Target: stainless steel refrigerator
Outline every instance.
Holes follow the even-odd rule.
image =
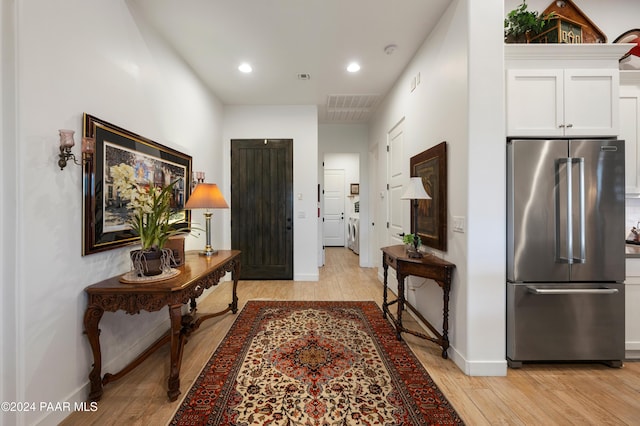
[[[507,141],[507,358],[510,367],[515,368],[527,361],[601,361],[613,366],[621,366],[624,358],[624,336],[625,222],[624,141],[609,139],[567,139],[561,140],[513,139]]]

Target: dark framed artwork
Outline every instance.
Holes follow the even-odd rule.
[[[431,198],[430,200],[419,200],[416,228],[414,228],[414,220],[413,203],[411,207],[411,229],[416,229],[420,237],[423,244],[442,251],[447,251],[447,166],[446,141],[410,158],[410,177],[421,177],[426,191]]]
[[[350,194],[353,195],[358,195],[359,193],[359,184],[357,183],[351,183],[350,186]]]
[[[82,256],[136,243],[140,240],[132,231],[127,223],[127,200],[121,200],[113,185],[110,169],[114,165],[126,164],[134,168],[137,182],[144,186],[164,187],[175,181],[171,202],[173,211],[170,221],[175,228],[187,228],[190,223],[190,212],[184,209],[192,182],[192,157],[85,113],[83,119],[83,137],[95,139],[95,148],[93,154],[84,154],[83,185],[83,239]]]

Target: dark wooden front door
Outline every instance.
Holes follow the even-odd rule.
[[[233,140],[231,142],[231,235],[232,248],[242,251],[240,279],[293,279],[293,140],[243,140]]]

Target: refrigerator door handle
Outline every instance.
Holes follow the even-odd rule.
[[[580,250],[579,257],[573,258],[571,263],[585,263],[586,259],[585,250],[586,245],[585,240],[586,227],[585,226],[585,167],[584,169],[585,161],[583,157],[571,159],[573,164],[578,164],[579,173],[578,176],[579,181],[578,182],[579,218],[579,246]]]
[[[566,212],[562,212],[560,206],[556,206],[556,259],[558,262],[571,264],[578,263],[585,263],[586,259],[585,252],[586,243],[585,238],[586,227],[585,222],[585,181],[584,158],[578,158],[569,157],[556,160],[556,172],[559,177],[560,171],[560,166],[564,165],[566,177]],[[579,242],[578,246],[579,252],[578,257],[574,257],[574,235],[573,231],[574,217],[573,199],[574,191],[573,175],[574,163],[578,166],[577,186],[578,204],[578,233]],[[561,214],[565,215],[566,219],[566,232],[562,232],[561,227]],[[563,236],[566,248],[566,255],[562,255],[563,246],[562,241]]]
[[[562,295],[585,294],[599,294],[603,295],[610,294],[614,294],[618,293],[618,289],[606,288],[599,288],[577,289],[564,288],[556,289],[544,289],[536,288],[531,286],[527,286],[527,292],[538,295]]]
[[[556,224],[555,228],[556,234],[556,261],[559,263],[573,263],[573,239],[572,206],[572,177],[571,168],[572,158],[557,158],[555,163],[556,169],[556,180],[560,182],[560,168],[563,164],[566,176],[566,189],[565,212],[561,207],[561,195],[559,191],[556,196]],[[562,228],[562,221],[561,214],[564,214],[566,221],[566,231],[563,236]],[[562,253],[564,247],[566,247],[566,253]],[[561,190],[558,184],[557,191]]]

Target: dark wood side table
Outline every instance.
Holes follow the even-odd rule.
[[[170,342],[170,373],[168,381],[168,396],[170,401],[175,401],[180,393],[180,381],[179,376],[184,345],[188,336],[199,327],[203,321],[230,311],[235,314],[238,308],[237,285],[240,272],[240,250],[219,250],[215,256],[200,256],[197,251],[186,252],[184,265],[177,268],[181,273],[174,278],[159,282],[135,284],[121,283],[118,275],[85,288],[88,298],[88,304],[84,317],[84,328],[92,350],[94,361],[89,377],[91,385],[89,400],[98,401],[103,393],[103,386],[122,377],[132,370],[156,350],[165,344]],[[159,310],[168,306],[170,321],[170,330],[118,373],[101,375],[101,351],[99,337],[99,323],[105,311],[113,312],[122,310],[129,314],[139,314],[141,310],[150,312]],[[218,284],[220,280],[228,272],[232,272],[233,286],[231,302],[227,308],[217,313],[196,316],[196,299],[207,289]],[[182,306],[190,301],[190,313],[182,315]]]
[[[455,265],[431,255],[426,255],[422,258],[409,258],[404,245],[395,245],[382,248],[383,256],[384,281],[383,294],[383,316],[388,317],[395,326],[397,339],[401,340],[401,333],[409,333],[436,343],[442,348],[442,358],[448,358],[447,350],[449,346],[448,333],[449,298],[453,272]],[[410,304],[405,299],[405,278],[411,275],[431,279],[435,281],[443,290],[443,329],[441,333]],[[402,322],[402,315],[406,305],[429,329],[436,336],[435,338],[425,334],[405,328]],[[398,298],[388,303],[388,288],[387,283],[389,266],[395,269],[398,282]],[[397,302],[397,312],[395,318],[388,307]]]

